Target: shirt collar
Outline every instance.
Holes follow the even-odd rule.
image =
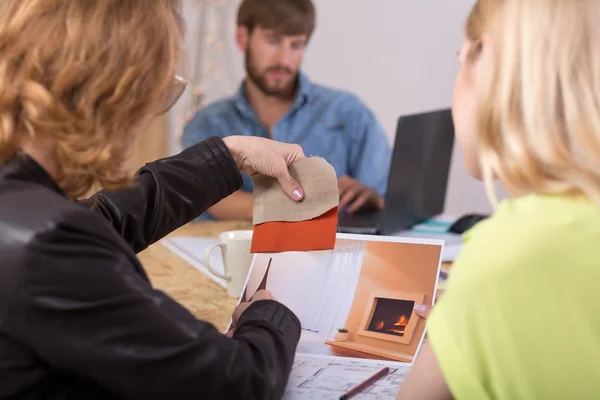
[[[299,71],[298,76],[298,85],[294,100],[290,109],[290,112],[299,108],[311,100],[313,86],[309,79],[303,72]],[[246,84],[244,80],[241,84],[237,92],[233,98],[235,104],[238,110],[243,114],[250,117],[254,117],[254,113],[247,99],[246,92]]]

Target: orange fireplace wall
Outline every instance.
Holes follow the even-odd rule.
[[[408,353],[412,355],[416,352],[419,340],[425,328],[425,321],[419,320],[409,344],[395,343],[378,339],[361,336],[356,334],[360,327],[361,321],[368,303],[370,292],[374,290],[380,291],[402,291],[416,293],[423,293],[425,297],[425,303],[430,304],[433,297],[436,277],[442,246],[377,242],[366,241],[365,254],[362,268],[354,299],[347,320],[346,328],[349,330],[350,340],[356,343],[384,348],[392,351]]]

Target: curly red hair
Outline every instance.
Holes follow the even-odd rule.
[[[120,187],[132,179],[124,166],[139,123],[157,113],[173,92],[174,76],[182,44],[183,28],[179,0],[4,0],[0,6],[0,162],[12,156],[23,138],[51,142],[57,166],[57,183],[71,198],[80,196],[96,183],[105,188]]]

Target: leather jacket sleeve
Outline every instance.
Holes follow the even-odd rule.
[[[191,221],[214,204],[242,187],[242,177],[228,149],[220,138],[212,137],[188,148],[176,155],[147,164],[138,171],[133,187],[114,191],[101,191],[81,202],[92,207],[109,221],[120,235],[131,245],[135,252],[139,252],[179,227]]]
[[[300,334],[300,323],[296,316],[282,304],[271,300],[256,301],[244,312],[238,322],[233,338],[226,337],[212,325],[196,318],[182,306],[160,291],[153,288],[139,271],[134,254],[125,252],[109,226],[97,215],[84,208],[76,208],[63,213],[52,230],[39,235],[30,243],[19,275],[18,290],[12,302],[10,315],[3,327],[5,334],[18,339],[55,370],[93,382],[125,399],[258,399],[263,400],[280,399],[284,393]]]

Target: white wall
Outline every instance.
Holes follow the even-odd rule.
[[[475,0],[314,0],[317,10],[317,29],[307,51],[304,69],[313,81],[353,91],[370,107],[380,120],[392,143],[398,117],[403,114],[450,106],[453,83],[458,67],[456,56],[461,44],[464,20]],[[220,13],[211,8],[212,31],[225,42],[223,54],[213,53],[211,58],[220,65],[223,73],[219,77],[219,84],[207,87],[207,100],[213,100],[237,89],[238,80],[243,78],[243,57],[233,44],[235,16],[239,0],[229,0],[224,2],[211,2]],[[459,149],[456,145],[451,168],[446,208],[447,212],[458,215],[471,212],[489,212],[491,208],[485,195],[482,184],[467,176],[463,168]],[[197,28],[198,14],[198,0],[184,0],[185,14],[188,21],[188,35],[186,39],[190,52],[194,54],[194,44],[202,37]],[[178,150],[177,139],[171,141],[171,153]],[[224,66],[225,62],[234,62],[233,72]],[[180,100],[174,112],[179,112],[185,107]],[[174,118],[171,114],[170,126],[173,130]],[[228,29],[218,29],[223,25],[229,25]]]
[[[475,0],[314,0],[317,8],[317,29],[308,49],[304,69],[313,80],[331,86],[348,89],[360,96],[379,118],[392,142],[394,138],[396,125],[399,115],[450,106],[453,84],[458,65],[456,56],[462,42],[464,21]],[[470,212],[489,212],[491,208],[485,195],[482,184],[467,176],[463,168],[460,153],[456,145],[451,168],[446,210],[457,215]]]

